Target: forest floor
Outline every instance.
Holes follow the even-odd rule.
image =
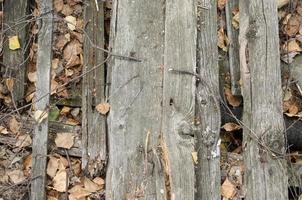
[[[47,170],[48,179],[47,184],[47,200],[68,199],[72,200],[81,199],[103,199],[105,192],[105,170],[93,177],[83,174],[81,168],[81,155],[78,151],[80,146],[79,141],[81,137],[79,130],[81,126],[81,78],[83,63],[83,39],[86,34],[82,31],[85,27],[83,19],[83,4],[81,0],[54,0],[54,22],[53,55],[51,75],[51,101],[49,118],[51,122],[50,129],[56,129],[58,124],[63,124],[74,129],[73,133],[63,131],[59,132],[50,130],[50,143]],[[32,156],[31,146],[32,142],[32,128],[33,120],[37,115],[32,104],[35,100],[35,95],[37,76],[36,62],[37,56],[37,41],[38,27],[35,19],[40,15],[35,3],[31,5],[31,13],[26,20],[29,35],[27,43],[29,53],[27,60],[27,77],[26,93],[23,101],[15,102],[11,95],[14,82],[8,77],[2,77],[0,84],[0,192],[0,199],[28,199],[31,179],[30,175]],[[302,51],[302,4],[298,0],[294,0],[279,7],[280,54],[282,62],[282,76],[284,96],[283,101],[283,109],[284,115],[296,121],[302,117],[302,81],[291,72],[291,66]],[[222,124],[221,129],[221,150],[222,154],[221,161],[222,175],[221,179],[222,187],[221,194],[224,199],[240,200],[244,198],[244,191],[242,187],[244,170],[242,151],[242,130],[239,124],[233,121]],[[228,71],[228,57],[229,41],[226,28],[225,11],[225,0],[218,0],[218,10],[219,15],[217,28],[219,53],[223,71],[222,76],[224,84],[222,90],[227,103],[231,109],[242,108],[243,104],[241,96],[232,95],[231,86],[231,75]],[[109,37],[111,3],[106,1],[104,5],[105,13],[105,31],[106,47],[108,47]],[[291,151],[288,160],[294,164],[302,167],[301,151]],[[1,44],[9,43],[11,50],[20,44],[17,38],[7,40],[0,33]],[[239,30],[239,10],[235,8],[232,12],[232,25],[235,29]],[[102,104],[99,108],[99,112],[105,115],[109,112],[110,106]],[[293,199],[298,199],[300,191],[292,190]],[[5,10],[1,10],[0,19],[4,30],[3,20],[5,16]],[[298,66],[294,70],[302,73],[302,61],[300,70]],[[295,181],[292,186],[299,186]]]

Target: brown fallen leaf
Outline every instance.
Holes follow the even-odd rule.
[[[289,36],[290,37],[291,37],[295,36],[298,32],[299,31],[301,22],[300,17],[299,17],[296,15],[290,15],[290,17],[289,18],[285,18],[286,22],[284,22],[285,25],[283,27],[283,32]]]
[[[84,177],[84,186],[85,190],[86,190],[92,193],[96,192],[102,189],[102,186],[100,186],[92,181],[86,177]]]
[[[11,182],[15,184],[16,184],[20,183],[26,179],[22,170],[17,170],[19,169],[11,171],[10,171],[7,173]]]
[[[62,11],[64,4],[63,0],[54,0],[53,4],[56,11],[57,12],[58,12]]]
[[[25,134],[23,135],[19,135],[17,139],[16,146],[21,148],[29,146],[32,144],[32,140],[29,134]]]
[[[97,184],[101,189],[103,189],[105,185],[105,180],[104,179],[100,177],[97,177],[93,179],[93,182]]]
[[[18,134],[21,127],[21,123],[17,121],[15,117],[12,117],[9,122],[9,128],[12,133],[17,134]]]
[[[9,133],[7,129],[7,128],[4,127],[0,125],[0,133],[4,135],[8,134]]]
[[[86,197],[87,196],[88,196],[92,193],[88,191],[80,185],[76,185],[69,190],[68,191],[69,195],[70,193],[69,198],[71,200],[78,200]]]
[[[48,175],[53,178],[53,176],[54,178],[56,174],[59,166],[59,163],[58,158],[54,157],[55,156],[50,156],[50,158],[47,165],[47,175]]]
[[[10,78],[7,78],[5,81],[7,88],[11,93],[13,91],[14,83],[14,79]]]
[[[226,198],[231,199],[235,196],[236,192],[236,186],[231,182],[227,179],[226,179],[222,185],[221,188],[221,195]]]
[[[235,97],[237,96],[232,95],[231,89],[227,88],[225,88],[225,95],[228,102],[228,103],[234,107],[238,107],[241,103],[242,101],[240,97]]]
[[[224,123],[223,127],[227,132],[231,132],[236,130],[240,130],[241,128],[241,126],[235,123],[230,122],[225,124]]]
[[[218,44],[217,42],[218,47],[222,49],[223,51],[227,52],[228,50],[229,40],[226,34],[225,33],[223,28],[220,28],[218,31],[218,42],[217,40]]]
[[[53,189],[59,192],[63,192],[67,191],[67,183],[68,185],[67,173],[65,169],[61,169],[63,170],[58,171],[54,178],[53,179]]]
[[[55,143],[57,147],[68,149],[69,149],[74,145],[74,141],[75,135],[72,133],[57,133],[57,135],[55,139]]]
[[[104,115],[108,113],[110,109],[110,107],[111,107],[109,103],[103,102],[104,103],[100,103],[96,106],[96,110],[101,114]]]

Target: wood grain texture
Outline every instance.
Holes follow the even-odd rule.
[[[82,86],[82,141],[83,147],[82,164],[82,168],[89,171],[91,175],[95,175],[102,170],[106,161],[106,116],[101,114],[95,109],[95,105],[105,102],[105,73],[104,64],[92,72],[83,77]],[[85,30],[86,32],[84,40],[84,60],[83,73],[84,73],[104,61],[104,52],[93,47],[93,44],[103,48],[104,46],[104,16],[103,3],[98,3],[99,10],[98,12],[94,1],[86,1],[84,16]]]
[[[229,47],[228,52],[229,62],[231,81],[231,86],[232,94],[235,95],[241,95],[240,86],[239,81],[240,83],[240,71],[239,50],[239,43],[238,38],[239,34],[239,30],[234,28],[232,24],[233,16],[233,11],[239,9],[239,1],[237,0],[228,0],[225,7],[226,17],[227,33],[229,41]]]
[[[243,85],[244,109],[243,120],[246,126],[244,130],[244,158],[246,169],[245,175],[246,199],[279,200],[283,200],[288,199],[287,190],[287,172],[285,160],[275,157],[285,154],[283,115],[282,114],[282,102],[281,79],[278,29],[277,6],[275,0],[257,0],[255,1],[240,1],[240,29],[240,54]],[[249,62],[246,62],[248,58]]]
[[[200,29],[198,32],[198,51],[199,61],[197,64],[199,70],[200,80],[197,87],[197,99],[198,117],[200,121],[200,131],[197,132],[197,141],[196,148],[198,151],[198,167],[196,170],[196,186],[197,188],[196,199],[200,199],[204,200],[211,199],[216,200],[220,199],[220,141],[219,137],[220,131],[220,119],[219,86],[219,73],[218,60],[217,37],[215,37],[217,33],[217,28],[216,24],[217,20],[216,1],[208,0],[198,1],[200,6],[198,11],[199,19],[199,24]]]
[[[48,115],[48,110],[50,94],[50,75],[52,60],[52,41],[53,19],[53,15],[51,11],[53,7],[52,1],[46,0],[38,0],[38,6],[40,10],[40,13],[46,13],[43,19],[39,22],[40,29],[38,37],[38,44],[37,67],[37,77],[36,90],[36,99],[40,99],[34,105],[37,110],[43,111]],[[35,200],[41,200],[46,199],[46,194],[45,190],[46,178],[47,151],[48,139],[48,119],[44,119],[41,123],[35,125],[33,140],[33,146],[32,153],[33,157],[32,170],[31,193],[30,199]]]
[[[12,94],[13,95],[12,99],[16,102],[23,99],[24,95],[26,82],[25,78],[27,53],[27,39],[28,23],[20,23],[20,19],[26,20],[26,16],[29,10],[29,1],[25,0],[24,1],[14,0],[9,0],[4,2],[4,11],[5,15],[4,20],[4,25],[5,23],[4,29],[8,31],[5,32],[6,39],[13,36],[18,36],[21,47],[20,49],[14,50],[9,50],[9,44],[8,39],[4,44],[3,56],[3,60],[4,68],[1,68],[1,72],[4,77],[10,77],[14,79],[14,86]]]
[[[193,124],[195,111],[195,77],[191,75],[169,71],[169,69],[177,70],[195,73],[196,63],[196,41],[197,37],[196,30],[196,6],[195,1],[191,0],[184,1],[180,0],[166,0],[165,31],[165,41],[163,95],[163,115],[162,130],[163,138],[162,145],[166,146],[166,151],[168,162],[167,161],[168,174],[166,174],[170,184],[169,188],[170,192],[168,199],[194,199],[195,190],[194,185],[195,180],[194,165],[191,154],[194,150]]]
[[[160,162],[157,150],[157,138],[160,133],[161,117],[162,109],[161,105],[162,97],[162,76],[164,45],[164,0],[116,0],[113,4],[113,15],[111,29],[111,43],[113,53],[121,55],[134,56],[142,60],[142,62],[136,62],[114,57],[110,66],[111,76],[110,99],[111,109],[109,114],[108,129],[109,160],[106,178],[106,199],[111,200],[134,199],[165,199],[163,175],[160,169]]]

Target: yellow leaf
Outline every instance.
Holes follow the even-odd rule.
[[[20,48],[20,45],[18,36],[11,36],[13,37],[9,37],[9,49],[14,50],[16,50]]]
[[[198,152],[195,151],[191,153],[192,157],[193,160],[195,164],[198,164]]]
[[[96,106],[96,110],[103,115],[107,114],[109,112],[110,108],[110,104],[108,103],[101,103]]]
[[[43,121],[48,118],[48,113],[44,111],[38,110],[36,110],[34,114],[34,118],[36,122],[40,123],[39,124]]]

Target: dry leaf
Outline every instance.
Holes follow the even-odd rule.
[[[33,71],[35,72],[30,72],[26,75],[28,75],[28,80],[33,83],[35,83],[37,80],[37,71]]]
[[[241,126],[235,123],[230,122],[225,124],[224,123],[223,127],[227,132],[231,132],[236,130],[240,130],[241,128]]]
[[[54,0],[53,4],[56,11],[57,12],[58,12],[62,11],[64,4],[63,0]]]
[[[67,189],[67,187],[66,187],[68,183],[67,181],[68,181],[67,177],[67,173],[65,169],[58,171],[54,178],[53,179],[53,189],[59,192],[65,192]]]
[[[59,147],[67,149],[69,149],[74,145],[74,141],[75,135],[72,133],[57,133],[57,135],[55,141],[56,146]]]
[[[9,133],[7,130],[8,129],[2,126],[0,126],[0,133],[5,135]]]
[[[300,28],[300,22],[301,24],[300,18],[296,15],[291,15],[290,17],[285,19],[286,20],[285,24],[283,28],[283,32],[289,36],[291,37],[295,36],[298,32]]]
[[[225,95],[228,102],[228,103],[234,107],[238,107],[241,103],[241,98],[239,97],[233,96],[231,90],[229,88],[225,88]]]
[[[13,37],[9,37],[9,49],[12,50],[16,50],[20,48],[20,45],[18,36],[11,36]]]
[[[96,110],[103,115],[107,114],[109,112],[110,108],[110,104],[105,102],[104,103],[100,103],[96,106]]]
[[[221,195],[226,198],[231,199],[235,196],[236,192],[236,186],[231,183],[227,178],[222,185],[221,188]]]
[[[26,156],[24,160],[23,161],[23,170],[27,172],[28,174],[32,166],[32,154],[31,154],[27,156]]]
[[[282,45],[282,48],[283,52],[287,53],[294,52],[301,52],[302,50],[297,42],[297,40],[290,40],[290,41],[285,43],[285,44]]]
[[[12,117],[9,122],[9,128],[11,132],[15,134],[19,133],[19,131],[21,127],[21,123],[18,122],[15,117]]]
[[[100,186],[101,188],[102,189],[103,189],[105,184],[105,180],[104,179],[100,177],[97,177],[93,179],[93,182]]]
[[[71,108],[66,106],[65,106],[61,109],[60,114],[62,115],[66,115],[70,112]]]
[[[65,122],[66,124],[76,126],[74,125],[79,125],[80,123],[80,122],[72,118],[68,118]]]
[[[66,65],[67,69],[69,67],[75,66],[81,64],[81,63],[80,59],[78,55],[82,53],[82,46],[79,42],[78,40],[73,40],[67,44],[63,51],[63,56],[65,61],[67,62]]]
[[[238,10],[234,16],[233,16],[232,21],[232,25],[237,31],[239,28],[239,20],[240,22],[239,17],[239,13]]]
[[[226,4],[226,0],[218,0],[217,5],[217,6],[219,10],[223,10],[224,9]]]
[[[14,81],[14,79],[10,78],[9,78],[5,80],[6,85],[8,90],[11,92],[13,91]]]
[[[14,170],[12,171],[11,171],[7,173],[11,182],[15,184],[17,184],[25,180],[27,178],[24,175],[23,171],[21,170]]]
[[[74,31],[76,28],[76,18],[72,16],[66,16],[65,19],[67,23],[68,28],[72,31]]]
[[[31,135],[26,134],[18,136],[16,144],[16,146],[21,148],[29,146],[32,144],[32,140],[30,136]]]
[[[44,111],[40,110],[36,110],[34,113],[34,117],[35,121],[39,123],[39,124],[44,121],[44,120],[48,118],[48,113]]]
[[[227,52],[228,50],[229,40],[226,35],[223,28],[220,28],[218,31],[218,44],[217,44],[219,48],[220,48],[224,51]]]
[[[53,178],[53,176],[54,178],[56,174],[59,166],[58,158],[54,157],[55,156],[50,156],[50,158],[47,165],[47,175],[48,175]]]
[[[194,164],[198,164],[198,152],[195,151],[191,153],[193,161],[194,161]]]
[[[92,181],[86,177],[84,179],[84,189],[92,193],[93,193],[102,189],[102,187]]]
[[[70,192],[69,199],[74,200],[76,200],[84,198],[87,196],[88,196],[92,193],[90,192],[85,189],[80,185],[76,185],[73,187],[69,190],[68,189],[69,194]]]

